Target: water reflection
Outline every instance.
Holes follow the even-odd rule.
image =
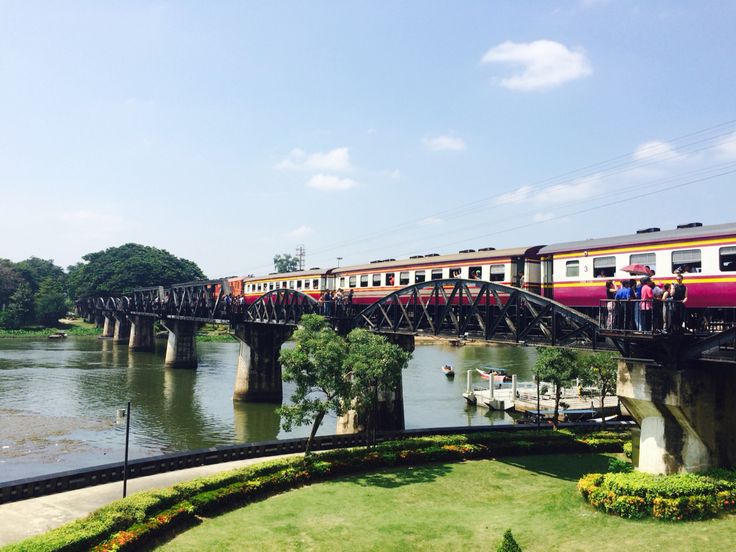
[[[175,451],[308,434],[309,427],[296,428],[290,435],[281,430],[275,405],[232,403],[238,347],[236,343],[199,343],[199,366],[196,371],[163,369],[165,342],[159,341],[155,352],[129,353],[126,345],[93,338],[70,338],[62,341],[31,339],[0,339],[0,479],[5,480],[108,462],[119,454],[123,441],[123,427],[115,424],[115,411],[131,400],[133,410],[131,420],[131,454],[133,458]],[[535,350],[523,347],[483,346],[452,347],[440,343],[418,344],[404,377],[405,416],[407,428],[498,424],[512,422],[508,414],[466,405],[462,397],[466,382],[466,371],[470,370],[473,385],[484,384],[474,369],[492,366],[504,368],[517,375],[521,381],[530,379]],[[446,378],[439,368],[446,363],[454,366],[457,374],[454,380]],[[334,433],[335,418],[328,418],[320,429],[321,434]],[[41,420],[33,430],[19,420]],[[293,388],[285,383],[283,396],[288,400]],[[37,427],[43,427],[45,433],[39,437]]]

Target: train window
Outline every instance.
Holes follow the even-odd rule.
[[[313,289],[319,289],[319,279],[313,279],[312,281]]]
[[[403,271],[405,272],[400,272],[399,279],[399,284],[402,285],[409,285],[409,272],[407,271]]]
[[[290,280],[289,283],[289,289],[294,289],[294,280]]]
[[[310,289],[311,281],[307,279],[308,280],[304,280],[304,288],[306,289]]]
[[[373,274],[372,279],[372,285],[375,287],[381,286],[381,274]]]
[[[505,280],[505,269],[504,265],[490,265],[490,281],[495,282],[499,282]]]
[[[478,279],[478,280],[482,279],[482,267],[478,266],[471,266],[469,269],[469,278],[472,279]]]
[[[364,274],[360,276],[360,287],[368,287],[369,280],[369,276],[366,274]]]
[[[345,286],[345,277],[340,277],[339,280],[339,288],[344,288]]]
[[[349,277],[349,287],[352,288],[356,287],[356,275],[355,277],[354,275]]]
[[[287,283],[286,281],[282,281],[281,286],[284,289],[288,288],[287,287]]]
[[[598,257],[593,260],[593,276],[597,278],[600,277],[613,277],[616,270],[616,260],[615,256],[608,256],[604,257]]]
[[[440,267],[440,269],[432,269],[431,274],[431,279],[434,280],[439,280],[443,278],[443,271]]]
[[[579,277],[579,273],[580,263],[578,260],[566,261],[566,277]]]
[[[702,265],[701,258],[701,249],[693,249],[689,250],[672,251],[672,272],[680,272],[684,273],[693,272],[700,273]]]
[[[260,291],[262,290],[262,285],[263,284],[259,283],[257,285],[257,290]]]
[[[274,288],[274,284],[275,283],[271,282],[269,284],[269,290],[273,290]]]
[[[415,283],[421,283],[426,281],[426,271],[424,270],[417,270],[419,271],[415,271]]]
[[[302,287],[302,280],[297,280],[296,283],[296,289],[301,289]]]
[[[719,262],[720,270],[725,272],[736,271],[736,247],[731,246],[729,247],[724,247],[720,248],[719,253]]]
[[[461,268],[451,268],[449,274],[450,274],[450,278],[461,278]]]
[[[386,279],[385,277],[386,285],[389,286],[394,286],[395,284],[395,277],[394,273],[386,273]]]
[[[652,271],[656,271],[656,253],[643,253],[641,254],[634,254],[630,255],[630,264],[640,264],[649,267]]]

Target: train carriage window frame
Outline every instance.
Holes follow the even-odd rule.
[[[353,288],[357,287],[357,276],[355,275],[350,275],[348,279],[348,286],[351,288]]]
[[[719,249],[719,268],[721,272],[732,272],[736,271],[736,246],[727,246]]]
[[[501,282],[505,280],[505,265],[501,264],[494,264],[490,266],[490,275],[489,277],[491,282]]]
[[[290,280],[288,285],[289,289],[294,289],[294,280]]]
[[[410,272],[408,271],[403,271],[399,273],[399,285],[404,286],[405,286],[409,285],[410,279]]]
[[[593,259],[593,278],[610,278],[614,276],[616,271],[616,257],[612,255],[608,256],[597,257]]]
[[[374,273],[372,276],[372,286],[375,287],[380,287],[381,285],[381,274],[379,273]]]
[[[274,288],[274,282],[269,282],[269,290],[273,290]]]
[[[565,273],[566,277],[571,278],[578,278],[580,275],[580,260],[569,260],[571,261],[566,261],[565,266]]]
[[[385,274],[385,278],[386,286],[395,286],[395,274],[394,272],[390,272]]]
[[[470,279],[474,279],[481,280],[482,278],[482,267],[480,266],[471,266],[470,268],[469,266],[468,277]]]
[[[339,280],[339,288],[344,288],[345,286],[345,277],[340,277]]]
[[[296,289],[298,290],[302,289],[302,280],[297,280],[296,283]]]
[[[360,277],[360,288],[364,288],[368,287],[369,281],[369,275],[367,274],[361,274]]]
[[[263,284],[259,283],[257,285],[257,291],[262,291],[262,285]]]
[[[422,283],[426,281],[426,271],[424,270],[416,270],[415,273],[415,283]]]
[[[654,272],[656,272],[656,253],[652,252],[647,253],[641,253],[631,254],[629,257],[629,264],[640,264],[648,267]]]
[[[671,256],[672,273],[698,273],[702,272],[702,253],[701,249],[685,249],[672,251]]]
[[[454,267],[449,269],[449,277],[454,279],[458,279],[462,278],[462,267]]]
[[[312,281],[313,285],[313,289],[320,289],[320,286],[319,279],[313,279]]]
[[[311,282],[309,279],[305,279],[304,282],[304,289],[311,289],[310,286],[311,286]]]
[[[443,270],[442,268],[438,268],[436,269],[432,269],[431,272],[431,280],[439,280],[443,279]]]

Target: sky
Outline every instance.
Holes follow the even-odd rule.
[[[326,267],[470,248],[536,245],[623,234],[654,226],[666,229],[694,221],[710,224],[736,222],[736,62],[736,3],[604,0],[544,1],[389,1],[49,2],[0,0],[0,256],[16,261],[35,255],[68,267],[87,253],[130,242],[156,246],[196,262],[210,278],[273,271],[272,257],[305,246],[307,267]]]

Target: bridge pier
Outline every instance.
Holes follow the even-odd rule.
[[[165,367],[177,369],[196,369],[198,364],[196,346],[196,333],[199,327],[197,322],[181,320],[166,320],[164,326],[169,331],[165,359]]]
[[[281,403],[283,397],[281,373],[281,365],[279,359],[281,346],[290,338],[294,328],[290,326],[282,325],[251,323],[234,325],[234,334],[240,344],[233,400],[237,401]]]
[[[700,471],[717,467],[732,467],[736,465],[736,402],[732,400],[736,393],[736,374],[728,364],[698,360],[684,362],[685,366],[678,369],[631,360],[620,360],[618,368],[617,393],[625,407],[634,416],[641,429],[638,470],[658,474]]]
[[[154,319],[136,315],[131,318],[131,327],[128,345],[131,351],[154,351]]]
[[[116,324],[115,318],[111,315],[105,315],[104,317],[103,330],[101,336],[103,338],[113,338]]]
[[[396,389],[378,388],[378,403],[376,411],[371,414],[375,416],[375,429],[379,431],[405,430],[405,424],[403,394],[403,385],[400,380]],[[352,409],[337,419],[336,434],[348,434],[357,433],[365,430],[366,420],[361,419],[356,410]],[[388,341],[409,352],[413,352],[415,348],[415,342],[414,335],[406,334],[382,334]]]
[[[113,334],[113,343],[126,343],[129,341],[130,331],[130,322],[125,314],[119,313],[114,315],[115,319],[115,326]]]

